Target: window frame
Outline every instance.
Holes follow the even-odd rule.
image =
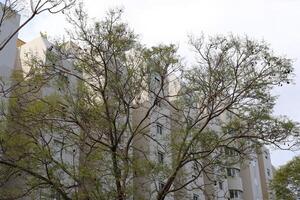
[[[156,75],[154,75],[154,77],[155,83],[159,83],[160,85],[161,79],[161,78]]]
[[[162,135],[163,133],[163,125],[159,123],[156,123],[156,134]]]
[[[268,161],[269,155],[267,151],[266,151],[264,151],[266,161],[267,159]]]
[[[160,88],[161,84],[161,77],[159,73],[155,72],[153,75],[154,79],[153,77],[153,85],[155,89],[156,89]]]
[[[223,182],[219,181],[218,180],[218,185],[220,190],[223,190],[224,186],[223,188]]]
[[[270,178],[271,175],[271,171],[268,167],[267,169],[267,174]]]
[[[229,190],[229,195],[230,199],[238,199],[242,198],[242,191],[240,190]]]
[[[162,106],[161,101],[162,100],[158,98],[157,97],[154,101],[155,106],[160,107]]]
[[[164,164],[164,161],[165,153],[161,151],[158,151],[157,153],[158,159],[157,159],[159,164]]]
[[[193,200],[200,200],[200,195],[193,193]]]
[[[226,168],[227,176],[230,177],[239,177],[240,175],[240,169],[236,168]]]
[[[159,191],[160,191],[164,188],[165,184],[163,181],[159,181],[158,186]]]
[[[232,157],[237,156],[238,156],[238,153],[235,148],[231,147],[225,147],[225,155],[228,156]]]

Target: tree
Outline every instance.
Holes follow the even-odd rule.
[[[276,56],[265,43],[235,36],[219,36],[206,39],[203,37],[190,39],[197,61],[193,66],[183,66],[175,45],[160,45],[149,48],[143,46],[128,25],[121,20],[122,10],[110,10],[103,21],[90,22],[86,13],[80,6],[68,19],[74,28],[69,31],[70,41],[56,41],[46,54],[47,62],[43,61],[34,55],[29,55],[27,64],[31,69],[19,87],[11,97],[10,113],[3,112],[1,134],[1,152],[0,161],[4,185],[18,176],[24,177],[22,186],[18,192],[5,187],[5,198],[33,194],[47,188],[58,194],[64,199],[114,199],[123,200],[134,196],[139,199],[153,199],[162,200],[171,194],[186,195],[187,190],[203,190],[205,185],[196,183],[201,175],[207,176],[212,183],[224,177],[223,168],[246,159],[262,145],[271,144],[280,147],[281,142],[291,141],[298,142],[298,124],[288,119],[271,116],[276,99],[270,92],[274,87],[291,82],[292,63],[289,59]],[[227,149],[232,150],[237,153],[228,160]],[[50,191],[46,190],[44,195],[50,195]]]
[[[280,168],[275,171],[274,177],[271,184],[273,189],[275,190],[276,198],[280,200],[282,199],[287,200],[295,200],[299,197],[300,179],[299,173],[300,167],[300,158],[296,157],[285,165],[280,167]]]
[[[14,30],[1,41],[0,42],[0,53],[4,48],[15,35],[25,26],[37,16],[41,14],[41,13],[48,12],[52,14],[55,14],[63,11],[71,7],[75,2],[75,0],[25,0],[27,1],[21,0],[4,0],[3,4],[0,4],[0,33],[2,28],[4,28],[4,25],[5,21],[12,17],[13,17],[17,14],[24,14],[24,16],[27,16],[20,26],[18,27]]]

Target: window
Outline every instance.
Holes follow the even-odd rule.
[[[159,107],[161,107],[161,100],[158,98],[156,98],[154,104]]]
[[[164,188],[165,184],[164,182],[160,181],[159,184],[159,191],[160,191]]]
[[[191,167],[193,171],[191,172],[195,175],[191,176],[194,178],[198,176],[202,177],[201,168],[201,163],[200,165],[197,161],[193,161],[195,162],[192,162],[192,166]],[[197,176],[195,176],[196,173]]]
[[[160,75],[155,73],[154,76],[153,85],[154,89],[156,89],[160,88],[161,84],[161,80]]]
[[[234,129],[228,129],[227,132],[227,134],[232,135],[234,134]]]
[[[199,195],[197,194],[193,194],[193,200],[200,200]]]
[[[238,154],[238,153],[234,148],[226,147],[225,150],[225,155],[230,156],[237,156]]]
[[[240,170],[235,168],[227,168],[227,175],[231,177],[234,177],[239,176],[240,172]]]
[[[223,182],[219,181],[218,183],[219,185],[219,189],[222,190],[223,190]]]
[[[265,155],[265,159],[268,159],[268,152],[266,151],[264,151]]]
[[[52,51],[53,49],[53,45],[50,45],[47,49],[48,51]]]
[[[242,198],[242,191],[238,190],[229,190],[230,197],[231,199],[238,198]]]
[[[156,133],[162,135],[162,125],[158,123],[157,122],[156,129]]]
[[[233,176],[233,172],[231,168],[227,168],[227,176]]]
[[[160,83],[160,78],[157,76],[155,76],[155,84],[159,85]]]
[[[164,162],[164,153],[160,151],[158,151],[158,163],[163,164]]]
[[[198,171],[198,166],[196,161],[194,161],[192,165],[193,170],[196,172]]]
[[[150,82],[149,81],[150,85],[150,90],[151,90],[156,93],[159,91],[157,90],[161,88],[161,86],[162,80],[160,74],[157,72],[152,72],[151,76],[149,80]]]
[[[270,169],[267,169],[267,175],[270,176],[271,174]]]

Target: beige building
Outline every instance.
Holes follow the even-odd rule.
[[[258,159],[260,175],[260,181],[262,189],[263,199],[275,200],[275,193],[270,188],[270,182],[273,178],[273,167],[271,163],[270,153],[268,149],[264,147],[258,155]]]
[[[253,154],[255,155],[252,155],[252,160],[248,161],[246,161],[243,165],[242,163],[241,177],[243,181],[244,186],[243,191],[243,199],[249,199],[258,200],[263,199],[262,192],[261,176],[260,175],[258,158],[257,154]]]
[[[209,178],[204,178],[204,183],[211,184],[205,187],[205,188],[209,195],[204,198],[207,200],[212,200],[210,199],[219,200],[271,200],[275,200],[274,192],[270,188],[270,182],[273,177],[273,172],[274,168],[272,167],[271,162],[269,150],[264,146],[259,152],[253,153],[250,160],[246,160],[241,163],[237,164],[227,167],[225,172],[226,176],[223,180],[216,182],[213,187],[208,179]]]

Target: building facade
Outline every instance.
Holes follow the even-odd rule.
[[[258,152],[253,154],[252,159],[243,162],[221,168],[211,169],[217,175],[223,174],[222,178],[216,178],[214,174],[208,175],[203,173],[197,174],[197,166],[192,163],[187,164],[180,172],[180,177],[172,187],[180,186],[184,182],[192,178],[193,182],[184,187],[180,190],[167,195],[166,200],[243,200],[273,200],[274,196],[269,186],[270,180],[272,180],[273,174],[269,150],[263,148]],[[145,94],[142,102],[146,108],[155,104],[154,110],[144,123],[152,124],[143,130],[147,132],[147,136],[136,137],[133,143],[136,149],[131,152],[134,158],[144,159],[146,153],[148,158],[152,162],[167,168],[172,165],[173,155],[172,156],[171,142],[179,138],[173,138],[172,132],[177,128],[169,119],[176,112],[164,102],[154,102],[156,98],[150,94]],[[8,77],[14,69],[22,70],[24,74],[29,73],[30,69],[26,64],[26,54],[31,53],[42,59],[45,62],[47,62],[45,55],[47,51],[51,51],[51,45],[46,38],[40,37],[32,41],[26,43],[19,41],[18,54],[17,53],[17,39],[13,40],[6,52],[0,52],[0,64],[3,63],[1,67],[1,73]],[[153,173],[152,176],[143,175],[134,177],[131,183],[134,188],[137,188],[131,198],[137,200],[148,199],[146,200],[155,199],[156,194],[166,185],[164,174],[157,173]],[[140,109],[132,113],[132,118],[133,124],[144,116],[147,110]],[[65,154],[65,160],[72,161],[75,156],[79,167],[79,155],[75,155]],[[166,84],[165,92],[174,93],[174,86],[170,87]],[[43,90],[44,95],[50,94],[54,89],[50,87]],[[160,78],[154,76],[151,81],[154,85],[160,82]],[[224,156],[234,156],[235,153],[225,150]],[[15,26],[17,21],[11,23]],[[43,197],[37,196],[38,199]],[[18,55],[17,57],[10,55]]]
[[[15,67],[15,63],[18,57],[17,54],[17,44],[18,34],[16,34],[9,42],[5,47],[4,49],[0,51],[0,77],[1,83],[0,94],[2,89],[4,91],[10,87],[11,83],[10,77],[12,72]],[[13,34],[18,27],[20,22],[20,15],[16,14],[17,13],[12,13],[12,15],[11,15],[2,22],[0,26],[0,44],[3,44],[7,39],[9,37]],[[2,14],[2,9],[0,9],[0,17],[2,17],[3,13]]]

